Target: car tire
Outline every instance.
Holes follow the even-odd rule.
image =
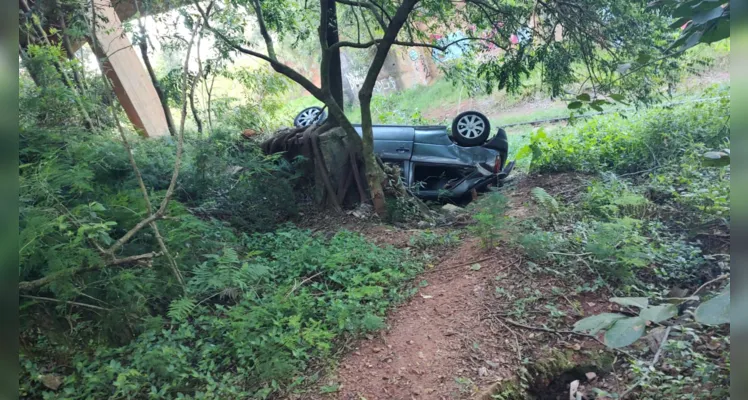
[[[304,108],[295,118],[294,121],[294,126],[299,127],[306,127],[315,123],[320,123],[326,120],[328,114],[322,108],[315,106]]]
[[[452,136],[457,143],[462,146],[478,146],[484,144],[490,134],[490,123],[487,117],[481,113],[474,111],[467,111],[460,114],[453,120],[452,127]]]

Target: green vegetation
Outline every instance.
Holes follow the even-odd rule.
[[[210,136],[189,132],[185,135],[180,170],[163,217],[134,231],[170,193],[178,143],[174,138],[144,139],[127,132],[117,136],[116,113],[92,133],[75,127],[76,114],[44,112],[67,87],[34,88],[25,80],[21,98],[19,276],[21,326],[20,333],[20,394],[25,398],[89,399],[94,398],[263,398],[299,390],[318,377],[308,369],[326,365],[347,339],[384,327],[384,311],[413,292],[406,289],[422,263],[404,250],[378,247],[360,235],[343,231],[331,235],[315,234],[286,224],[297,217],[297,186],[303,184],[294,165],[276,156],[267,156],[232,130],[215,129]]]
[[[383,328],[383,314],[389,305],[406,294],[398,288],[419,270],[419,264],[409,260],[403,251],[378,248],[359,235],[341,232],[328,241],[307,232],[286,228],[264,235],[244,236],[213,254],[197,254],[200,260],[192,269],[183,271],[189,276],[185,294],[153,298],[159,279],[130,271],[108,278],[101,286],[89,284],[86,290],[122,312],[122,305],[113,304],[115,294],[127,294],[146,309],[130,311],[121,319],[94,322],[90,320],[95,310],[46,307],[46,303],[28,303],[24,308],[24,321],[31,323],[43,308],[58,313],[60,318],[72,318],[75,328],[60,338],[29,329],[22,336],[22,341],[36,344],[21,352],[23,395],[32,397],[54,395],[42,386],[39,380],[44,374],[56,373],[64,376],[64,390],[55,394],[55,398],[76,399],[109,397],[136,398],[147,396],[174,397],[179,393],[190,398],[209,398],[264,397],[276,391],[288,391],[310,379],[300,375],[309,365],[323,361],[336,350],[341,337]],[[120,346],[108,344],[104,337],[94,335],[98,330],[116,330],[132,334],[127,344]],[[126,318],[136,312],[142,317],[136,320]],[[61,290],[58,296],[65,299],[67,293]],[[76,290],[72,283],[67,291]]]
[[[90,36],[83,4],[38,3],[19,14],[27,43],[21,46],[19,201],[20,392],[22,398],[67,399],[279,398],[339,392],[341,384],[322,379],[351,341],[384,328],[386,312],[433,281],[418,277],[424,265],[459,246],[455,259],[434,273],[461,268],[482,280],[493,266],[479,258],[460,265],[473,235],[491,260],[502,245],[518,256],[489,278],[488,293],[501,300],[512,327],[566,335],[601,334],[608,349],[595,347],[607,369],[612,349],[633,398],[726,398],[729,373],[730,102],[726,85],[704,89],[694,74],[722,72],[730,49],[729,40],[672,53],[726,37],[730,7],[693,0],[661,0],[647,10],[643,2],[589,1],[571,17],[565,2],[469,1],[460,9],[451,2],[381,1],[386,12],[406,14],[405,26],[388,26],[366,1],[338,6],[337,21],[343,41],[362,31],[359,20],[379,34],[391,28],[390,42],[397,37],[434,45],[432,33],[441,34],[445,21],[471,35],[488,35],[466,47],[463,57],[442,64],[445,79],[392,94],[372,96],[371,103],[349,105],[336,121],[360,122],[370,112],[374,123],[450,125],[453,110],[487,107],[493,127],[545,118],[572,116],[568,125],[509,128],[510,157],[518,159],[519,178],[551,177],[547,186],[526,188],[527,214],[513,218],[511,184],[479,198],[457,217],[423,218],[425,206],[391,180],[379,223],[430,227],[402,240],[403,249],[377,245],[361,234],[302,220],[320,191],[339,194],[310,179],[308,159],[263,154],[249,129],[267,133],[290,124],[296,112],[323,99],[334,112],[337,104],[330,91],[289,72],[291,55],[301,53],[305,77],[323,54],[314,33],[327,12],[323,2],[237,0],[235,6],[184,11],[173,21],[187,27],[196,42],[220,32],[210,54],[180,60],[187,42],[174,24],[163,35],[143,30],[132,39],[146,55],[154,39],[169,51],[152,82],[164,92],[162,108],[173,112],[176,122],[169,137],[144,139],[127,122],[107,80],[73,56],[65,43]],[[516,343],[519,382],[498,388],[494,398],[517,398],[560,371],[574,368],[565,350],[555,350],[546,362],[531,363],[532,348],[522,353],[519,336],[510,330]],[[251,43],[263,39],[276,72],[253,63],[233,64],[247,25],[261,18]],[[371,195],[384,181],[373,153],[360,154],[358,141],[349,159],[358,160]],[[475,394],[481,379],[461,371],[448,379],[460,397]],[[509,43],[509,38],[536,16],[534,28],[544,33],[524,43]],[[500,109],[539,102],[542,109],[502,116]],[[304,83],[313,96],[287,99],[294,83]],[[504,50],[497,58],[477,58],[488,42]],[[488,347],[473,338],[454,335],[474,352]],[[552,283],[543,288],[520,280],[548,275]],[[70,23],[67,29],[48,28],[51,16]],[[371,54],[362,52],[353,60],[369,69]],[[616,305],[586,312],[601,298]],[[557,25],[564,25],[565,40],[554,39]],[[621,393],[598,391],[598,395],[616,399]],[[683,18],[696,20],[677,33]],[[712,102],[694,102],[694,97],[716,97]],[[648,347],[655,359],[642,361]],[[312,166],[324,176],[324,162]],[[514,271],[524,277],[506,283]],[[586,112],[617,112],[598,117]],[[384,38],[373,49],[386,49]],[[271,52],[276,39],[279,57]]]
[[[723,88],[711,93],[723,99],[711,102],[691,103],[665,108],[652,108],[627,118],[619,116],[602,116],[577,125],[548,132],[538,129],[519,153],[531,160],[529,167],[532,173],[583,172],[583,183],[566,190],[564,198],[551,196],[552,188],[535,188],[531,192],[539,210],[534,217],[515,225],[523,233],[517,242],[539,272],[558,276],[580,293],[604,290],[624,313],[593,314],[576,322],[575,330],[592,333],[605,332],[605,344],[614,348],[629,346],[643,336],[667,333],[663,350],[666,365],[660,369],[635,359],[628,367],[642,391],[640,398],[656,398],[667,393],[668,398],[711,398],[725,396],[729,380],[729,330],[723,325],[729,321],[729,256],[725,254],[729,244],[719,238],[729,235],[730,162],[715,165],[705,153],[719,149],[729,158],[729,102]],[[522,306],[517,316],[526,315]]]

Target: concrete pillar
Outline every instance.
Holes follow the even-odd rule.
[[[102,72],[111,79],[116,94],[129,119],[138,130],[147,137],[157,137],[169,134],[168,126],[160,101],[150,78],[129,39],[125,36],[120,18],[109,0],[94,0],[97,16],[104,18],[97,18],[96,37],[90,39],[95,41],[91,46],[98,57],[104,59]]]

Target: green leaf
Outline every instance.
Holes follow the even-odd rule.
[[[590,95],[586,93],[585,93],[578,95],[576,98],[581,101],[589,102],[591,99]]]
[[[515,156],[515,160],[519,160],[531,154],[532,150],[529,145],[526,145],[521,148],[520,148]]]
[[[648,307],[642,310],[639,316],[645,320],[650,321],[657,323],[664,321],[677,315],[677,306],[673,304],[668,304],[662,305]]]
[[[642,52],[638,55],[636,62],[639,64],[645,64],[651,60],[652,56],[646,53]]]
[[[697,322],[708,325],[718,325],[728,323],[730,323],[729,311],[730,307],[730,286],[728,285],[719,295],[699,305],[695,312],[695,318]]]
[[[580,101],[574,101],[570,103],[569,103],[567,107],[569,109],[578,109],[582,107],[583,103]]]
[[[607,346],[613,348],[619,348],[627,346],[633,343],[643,335],[645,330],[646,321],[639,317],[632,317],[619,320],[604,334],[604,341]]]
[[[576,322],[573,328],[574,332],[586,331],[593,335],[602,330],[607,328],[617,321],[626,317],[626,315],[614,313],[601,313],[603,314],[594,315],[583,319]]]
[[[470,269],[474,271],[477,271],[481,269],[481,265],[479,263],[475,263],[470,266]]]
[[[644,297],[615,297],[609,299],[609,301],[625,306],[631,306],[639,308],[646,308],[648,305],[648,298]]]
[[[93,211],[97,211],[101,212],[106,211],[106,208],[101,204],[97,202],[91,202],[89,205],[90,209]]]
[[[186,297],[182,297],[182,298],[175,300],[170,303],[169,308],[167,315],[172,319],[176,321],[181,321],[187,318],[197,305],[194,300]]]
[[[624,96],[620,94],[610,94],[609,97],[614,100],[618,102],[622,102],[625,100],[625,96]]]
[[[721,19],[723,20],[718,21],[716,25],[706,31],[700,39],[702,43],[707,43],[707,44],[719,41],[730,37],[730,21],[726,18]]]
[[[692,24],[702,24],[712,20],[722,17],[724,10],[721,5],[707,11],[696,15],[692,19]]]
[[[669,26],[670,29],[674,29],[679,28],[691,20],[689,17],[683,17],[678,19],[670,25]]]

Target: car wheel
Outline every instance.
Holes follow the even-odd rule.
[[[322,122],[326,119],[327,115],[325,111],[321,108],[316,106],[312,106],[304,109],[295,117],[294,122],[294,126],[299,127],[304,127],[314,124],[312,123]]]
[[[490,123],[486,116],[476,111],[468,111],[460,114],[453,120],[452,129],[452,136],[459,145],[464,146],[475,146],[482,145],[487,139],[490,133]]]

